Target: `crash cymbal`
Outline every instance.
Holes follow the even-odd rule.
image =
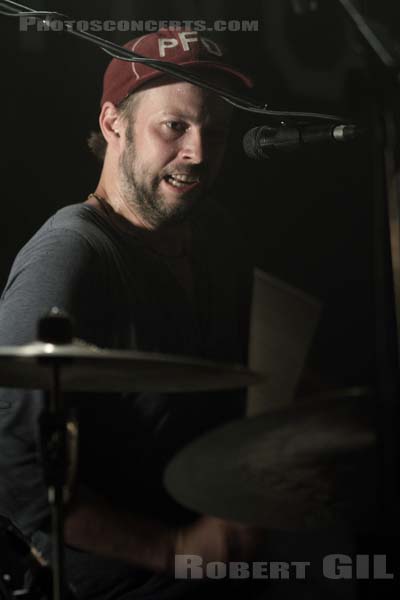
[[[358,520],[369,501],[373,485],[375,450],[375,437],[369,426],[365,404],[356,396],[320,403],[310,402],[280,411],[234,421],[199,438],[176,455],[165,471],[165,485],[170,494],[181,504],[200,513],[273,529],[313,529],[343,520]]]
[[[183,392],[213,390],[245,387],[260,382],[262,377],[242,366],[205,361],[172,355],[127,351],[101,349],[74,338],[73,343],[59,344],[36,342],[21,346],[0,347],[0,387],[36,389],[50,389],[52,384],[52,366],[59,364],[61,389],[65,391],[136,392],[141,391]]]

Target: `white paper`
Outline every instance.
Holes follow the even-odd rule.
[[[267,374],[266,384],[248,388],[247,412],[248,416],[283,408],[292,402],[297,384],[321,313],[321,303],[305,293],[255,268],[253,287],[253,298],[251,312],[249,347],[249,365],[252,370]]]

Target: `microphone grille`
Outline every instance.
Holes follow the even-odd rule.
[[[260,142],[260,137],[262,133],[262,127],[257,126],[251,129],[244,135],[243,140],[243,148],[245,153],[249,158],[258,160],[267,158],[265,157],[267,156],[263,153]]]

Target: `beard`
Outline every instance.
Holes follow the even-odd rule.
[[[176,225],[187,221],[195,215],[199,205],[196,201],[199,196],[194,194],[176,203],[170,202],[161,194],[159,187],[166,173],[159,176],[151,176],[150,171],[142,166],[138,165],[132,124],[128,125],[126,132],[126,146],[120,158],[119,163],[121,190],[127,206],[153,228],[159,228],[170,225]],[[181,168],[179,172],[187,172]]]

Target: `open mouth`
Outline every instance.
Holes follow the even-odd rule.
[[[196,176],[191,176],[180,174],[174,174],[172,175],[167,175],[163,178],[166,183],[177,191],[184,192],[188,191],[198,186],[200,182],[200,178]]]

